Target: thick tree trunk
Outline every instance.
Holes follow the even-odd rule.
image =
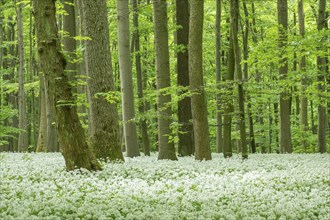
[[[203,35],[204,2],[199,0],[190,0],[190,17],[189,40],[189,69],[190,89],[192,93],[191,101],[192,111],[192,115],[194,132],[195,152],[195,160],[211,160],[211,153],[209,139],[209,133],[207,113],[207,107],[206,103],[203,79],[203,49],[202,45]]]
[[[134,13],[133,16],[133,24],[134,28],[133,35],[134,42],[135,60],[135,65],[137,76],[137,83],[138,97],[140,101],[139,102],[139,108],[138,106],[139,113],[144,117],[141,117],[140,123],[140,127],[142,139],[144,154],[149,156],[150,154],[150,146],[148,132],[148,128],[145,116],[145,105],[146,105],[145,101],[142,101],[144,96],[143,93],[144,85],[143,80],[143,76],[141,64],[140,38],[139,29],[139,21],[138,4],[137,0],[132,1]]]
[[[322,93],[325,93],[326,89],[325,87],[326,83],[326,76],[327,72],[326,63],[326,57],[319,56],[317,57],[318,81],[318,86],[319,94],[321,94],[319,98],[318,111],[318,151],[321,153],[326,153],[326,131],[327,125],[326,106],[326,102],[324,101],[324,97],[322,97]],[[326,0],[319,0],[318,18],[318,22],[317,25],[318,31],[320,31],[326,28],[326,21],[327,23],[326,14]],[[319,48],[320,51],[325,49]]]
[[[242,157],[247,159],[248,155],[246,141],[246,135],[245,116],[244,103],[243,84],[244,82],[242,74],[241,61],[240,50],[238,40],[238,29],[239,7],[239,0],[231,0],[231,5],[230,9],[231,13],[231,23],[233,46],[234,50],[236,75],[238,83],[237,87],[238,91],[238,95],[239,115],[239,122],[240,140],[242,152]]]
[[[108,18],[106,0],[101,0],[89,1],[85,0],[80,2],[82,11],[81,14],[82,17],[83,35],[91,38],[92,39],[85,42],[85,53],[86,69],[88,77],[88,83],[87,87],[88,91],[88,97],[90,105],[90,113],[89,117],[90,121],[90,142],[97,158],[102,158],[112,160],[123,160],[120,138],[118,113],[116,103],[112,100],[111,104],[106,98],[106,93],[110,93],[112,97],[115,91],[114,79],[112,71],[111,60]]]
[[[56,104],[56,125],[58,129],[61,148],[65,160],[67,171],[82,168],[90,170],[100,170],[100,165],[87,144],[83,129],[78,118],[77,111],[72,95],[66,74],[64,72],[66,62],[61,52],[60,43],[58,37],[58,30],[56,26],[55,7],[55,1],[51,0],[32,0],[36,26],[36,31],[40,69],[41,73],[45,75],[45,81],[48,85],[48,89],[49,97],[54,97],[54,101]]]
[[[169,57],[168,38],[167,15],[167,4],[166,0],[158,0],[153,3],[154,15],[155,48],[156,52],[156,63],[157,79],[158,101],[158,134],[159,152],[158,159],[166,159],[177,160],[175,151],[174,144],[169,138],[171,134],[170,124],[171,122],[171,114],[172,114],[170,105],[171,99],[171,95],[167,93],[170,86],[170,78]]]
[[[277,0],[278,18],[278,26],[279,37],[278,41],[280,54],[279,67],[280,80],[286,80],[288,72],[288,60],[285,54],[285,50],[287,46],[288,36],[288,9],[287,0]],[[283,90],[280,94],[280,153],[292,153],[291,138],[290,110],[290,93],[289,88],[283,88]]]
[[[133,89],[132,68],[130,48],[130,41],[129,18],[129,7],[128,9],[129,1],[127,0],[117,0],[118,26],[118,40],[119,56],[120,76],[121,82],[122,104],[123,117],[124,135],[127,157],[135,157],[140,155],[139,150],[135,120],[135,110]]]
[[[23,9],[24,5],[22,1],[18,1],[18,5],[19,4],[16,8],[17,19],[18,39],[18,52],[19,58],[18,81],[19,85],[18,96],[19,122],[19,128],[20,130],[18,142],[18,151],[23,152],[28,150],[28,134],[27,130],[28,126],[27,121],[26,102],[26,98],[24,89],[25,81],[25,68],[24,51],[23,20]]]
[[[216,135],[216,149],[217,153],[221,153],[222,152],[223,144],[223,137],[222,132],[223,128],[222,123],[221,95],[217,92],[221,92],[220,91],[221,76],[221,0],[217,0],[216,3],[216,54],[216,82],[217,86],[216,101],[216,118],[217,122]]]
[[[189,67],[188,54],[189,32],[189,4],[188,0],[176,0],[176,24],[181,27],[176,30],[176,36],[177,44],[184,47],[184,49],[177,52],[177,80],[178,86],[189,87]],[[178,135],[179,139],[178,146],[178,152],[180,156],[186,156],[194,154],[193,131],[193,127],[191,123],[192,116],[191,109],[191,97],[186,97],[178,102],[178,121],[181,126]]]

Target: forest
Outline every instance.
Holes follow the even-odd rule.
[[[329,50],[330,40],[330,5],[325,0],[94,0],[0,0],[0,190],[1,194],[0,219],[330,219],[330,70]]]

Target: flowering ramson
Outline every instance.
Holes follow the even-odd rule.
[[[85,170],[66,172],[63,157],[57,153],[38,153],[31,154],[9,153],[0,153],[0,175],[1,179],[0,190],[1,195],[0,204],[0,219],[179,219],[325,219],[330,219],[330,158],[329,154],[283,155],[250,155],[248,161],[237,158],[223,159],[222,155],[214,153],[212,161],[195,161],[193,157],[179,158],[179,161],[157,161],[157,155],[149,157],[126,158],[126,163],[104,163],[102,171],[91,173]]]

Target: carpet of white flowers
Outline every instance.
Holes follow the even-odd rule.
[[[219,154],[213,154],[213,160],[198,162],[193,157],[181,158],[177,161],[157,161],[156,154],[150,157],[126,158],[125,163],[104,163],[102,171],[91,173],[85,170],[66,172],[63,157],[58,153],[35,153],[31,154],[9,153],[0,153],[0,219],[179,219],[249,219],[253,220],[262,219],[330,219],[330,154],[324,154],[260,155],[250,155],[248,160],[241,160],[237,155],[230,159],[225,159]]]

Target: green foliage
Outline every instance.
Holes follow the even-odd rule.
[[[17,110],[12,109],[10,106],[1,106],[0,117],[0,146],[7,144],[8,144],[9,137],[10,138],[15,138],[14,134],[18,134],[19,133],[19,129],[9,126],[8,125],[12,119],[12,117],[17,116]]]
[[[316,24],[317,8],[314,1],[305,1],[305,10],[306,32],[304,37],[299,35],[298,24],[293,24],[293,15],[297,9],[297,0],[289,1],[289,23],[288,44],[283,54],[288,60],[289,72],[286,78],[279,80],[278,68],[279,62],[277,12],[276,1],[268,1],[266,5],[263,1],[246,1],[249,14],[247,18],[250,24],[249,31],[248,45],[249,55],[247,60],[242,60],[242,64],[247,64],[249,77],[245,81],[243,86],[246,97],[245,104],[249,104],[255,131],[255,140],[258,146],[258,153],[263,149],[273,152],[278,149],[279,125],[279,114],[274,108],[279,102],[279,94],[285,90],[292,94],[292,140],[295,152],[315,152],[317,147],[317,135],[312,133],[312,127],[305,131],[299,126],[299,116],[294,108],[295,104],[295,97],[300,97],[302,89],[301,82],[303,76],[309,82],[304,91],[308,100],[313,102],[313,108],[309,106],[309,113],[313,111],[314,119],[309,115],[309,125],[313,119],[317,125],[317,104],[326,104],[330,98],[329,92],[330,85],[325,82],[321,83],[317,81],[318,72],[316,61],[316,56],[327,56],[328,51],[319,49],[328,47],[330,32],[326,29],[318,32]],[[135,97],[136,110],[139,106],[144,105],[145,113],[141,115],[137,110],[134,121],[139,125],[142,119],[147,121],[152,150],[156,150],[157,140],[157,94],[171,95],[171,103],[165,106],[172,109],[170,140],[177,144],[180,127],[177,117],[177,103],[184,98],[192,95],[188,87],[177,87],[176,53],[188,49],[175,43],[175,30],[182,28],[175,24],[175,5],[173,1],[168,1],[168,22],[170,58],[171,87],[157,91],[156,86],[153,9],[153,5],[143,1],[139,1],[138,11],[139,17],[140,51],[144,89],[144,97],[140,99]],[[234,106],[232,128],[234,141],[239,138],[236,127],[238,119],[237,96],[237,81],[223,81],[227,73],[227,52],[229,45],[230,16],[229,1],[222,1],[221,42],[222,65],[221,69],[222,81],[216,85],[215,66],[215,0],[205,0],[203,39],[203,54],[204,88],[206,93],[211,145],[214,151],[216,136],[216,95],[220,95],[221,104],[220,113],[226,107],[224,103],[230,101]],[[15,97],[18,91],[17,75],[18,59],[16,52],[17,36],[13,39],[8,38],[10,30],[16,31],[16,14],[14,1],[4,1],[0,6],[5,35],[0,46],[3,52],[3,64],[4,68],[0,68],[1,107],[0,112],[0,145],[7,144],[3,141],[11,138],[18,132],[17,128],[11,127],[13,119],[17,114],[17,107],[11,106],[8,97]],[[35,39],[33,29],[34,21],[32,15],[30,23],[31,5],[29,0],[24,0],[23,16],[25,55],[25,90],[28,100],[35,99],[34,111],[38,112],[39,92],[39,80],[35,62],[36,52]],[[119,74],[116,1],[107,1],[113,72],[115,81],[116,91],[96,94],[96,96],[105,97],[111,104],[116,104],[121,114],[120,78]],[[85,93],[74,94],[75,103],[62,101],[56,104],[67,106],[75,105],[82,110],[79,115],[86,132],[88,127],[88,112],[89,104]],[[71,82],[72,88],[84,88],[87,84],[87,77],[78,72],[77,79]],[[83,61],[84,45],[77,45],[76,57],[69,61],[80,65]],[[242,34],[246,17],[241,6],[240,18],[239,41],[241,48],[243,48]],[[137,52],[132,51],[134,93],[137,94],[137,79],[134,58]],[[57,15],[60,17],[67,14],[61,1],[56,1]],[[89,36],[78,35],[73,37],[77,42],[92,41]],[[300,70],[299,63],[303,56],[307,56],[306,72]],[[130,3],[130,11],[131,33],[133,32],[132,17],[132,7]],[[306,150],[301,145],[301,140],[306,140]],[[320,93],[319,85],[325,86],[325,91]],[[255,4],[255,14],[252,13],[252,2]],[[64,31],[60,31],[61,37],[68,35]],[[39,123],[35,121],[37,130]]]

